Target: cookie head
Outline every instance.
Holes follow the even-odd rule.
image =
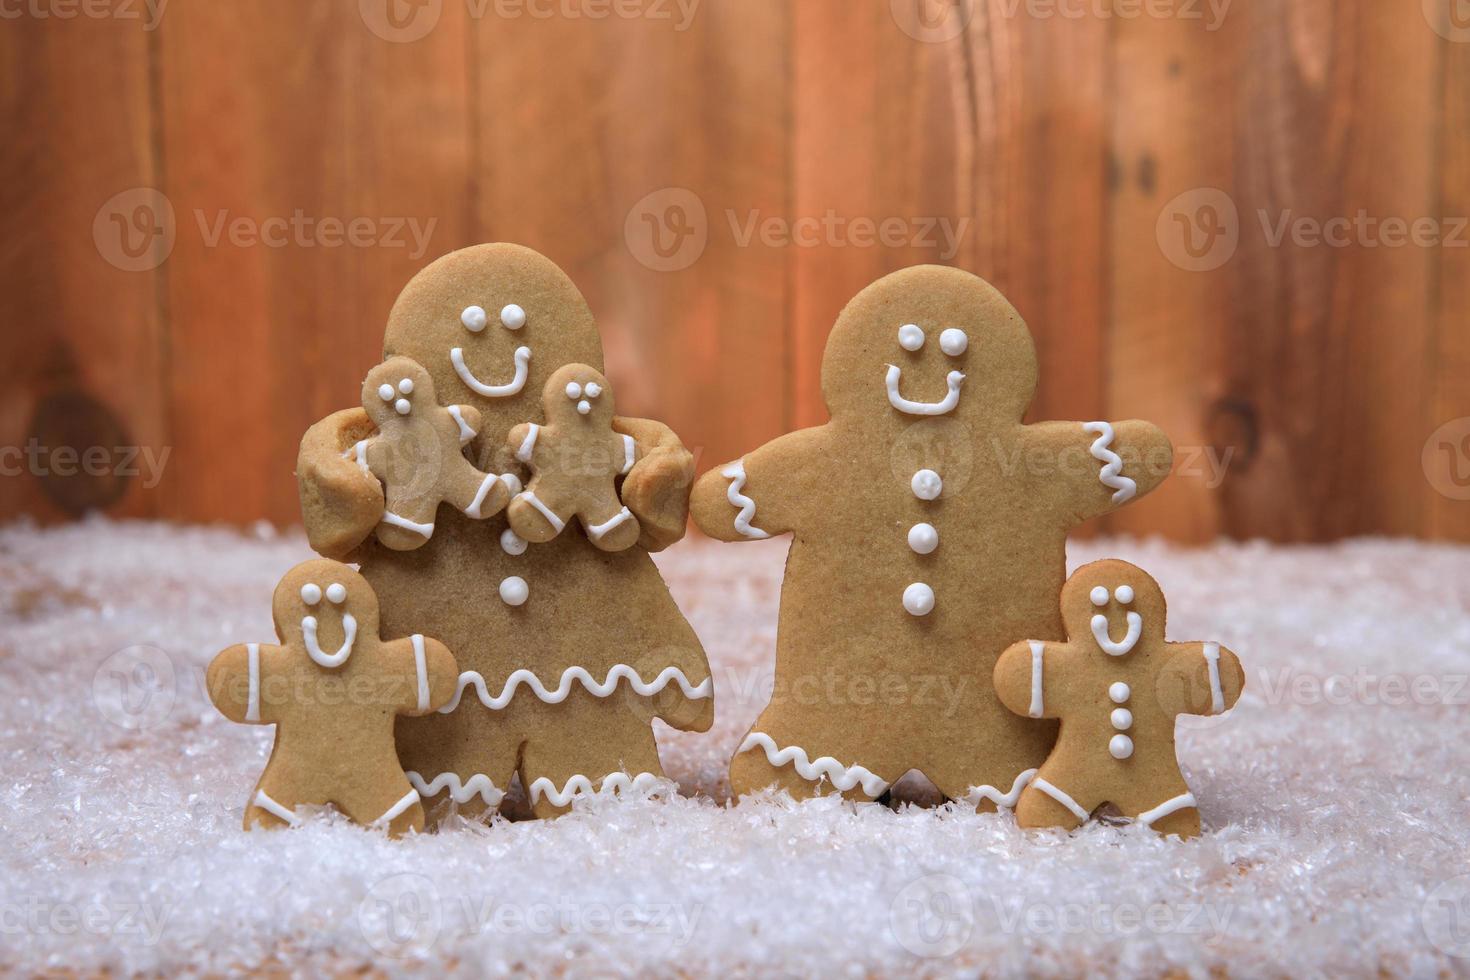
[[[1132,652],[1140,640],[1162,640],[1165,632],[1166,606],[1162,591],[1154,579],[1138,567],[1119,560],[1105,560],[1092,563],[1079,569],[1064,585],[1061,598],[1061,608],[1068,635],[1075,643],[1090,638],[1108,656],[1124,656]]]
[[[551,372],[570,361],[601,367],[602,353],[596,326],[585,300],[566,274],[548,259],[527,248],[507,243],[474,246],[442,256],[413,278],[395,302],[385,334],[385,354],[408,356],[428,369],[442,404],[469,404],[480,410],[483,419],[482,436],[497,445],[514,424],[540,416],[540,394]]]
[[[585,364],[566,364],[554,371],[544,387],[543,397],[547,422],[555,424],[574,424],[580,421],[609,426],[614,414],[613,398],[607,380],[599,371]]]
[[[423,366],[408,358],[399,356],[390,358],[372,369],[365,378],[362,390],[362,405],[375,425],[381,429],[385,423],[397,418],[412,417],[420,408],[437,406],[435,388],[432,378]]]
[[[312,660],[325,668],[339,667],[348,660],[361,637],[377,635],[379,615],[378,600],[371,586],[361,575],[347,565],[324,559],[317,559],[295,566],[278,584],[273,600],[273,612],[277,631],[286,645],[303,645]]]
[[[930,416],[985,421],[1018,423],[1032,397],[1038,374],[1031,335],[1017,312],[1001,294],[982,279],[962,270],[936,266],[918,266],[887,275],[861,291],[843,311],[829,336],[822,368],[822,390],[833,417],[892,418],[905,424]]]

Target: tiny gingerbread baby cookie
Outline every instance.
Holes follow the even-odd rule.
[[[1201,832],[1196,800],[1182,777],[1175,752],[1175,718],[1182,714],[1218,714],[1231,708],[1240,697],[1246,678],[1236,655],[1218,644],[1165,642],[1166,601],[1158,585],[1146,572],[1121,560],[1104,560],[1082,567],[1064,584],[1060,605],[1069,642],[1026,641],[1010,647],[996,664],[995,691],[1008,708],[1024,717],[1061,719],[1060,739],[1021,797],[1015,812],[1019,826],[1075,828],[1106,802],[1115,805],[1121,813],[1164,834],[1190,838]]]
[[[562,366],[549,376],[542,395],[546,423],[525,422],[511,429],[506,442],[534,473],[524,492],[513,498],[506,512],[510,526],[522,539],[541,544],[558,536],[571,518],[576,517],[594,546],[607,552],[621,551],[636,543],[640,535],[639,521],[619,499],[615,479],[630,472],[638,458],[634,437],[613,431],[614,401],[605,377],[591,366],[575,363]]]
[[[496,514],[509,500],[510,491],[502,477],[481,472],[464,456],[463,449],[476,435],[480,422],[479,410],[467,405],[439,406],[431,374],[411,358],[399,356],[389,358],[368,372],[362,388],[362,404],[378,433],[356,443],[350,451],[363,469],[383,482],[385,502],[376,536],[386,547],[402,551],[417,549],[431,538],[440,502],[448,503],[470,518],[479,520]]]
[[[213,660],[206,675],[209,694],[216,707],[233,722],[277,725],[276,739],[268,763],[245,810],[244,827],[296,825],[298,805],[333,805],[356,823],[385,826],[392,835],[423,828],[424,810],[397,757],[394,734],[396,716],[421,716],[434,711],[454,698],[458,673],[455,659],[441,642],[418,635],[385,643],[379,636],[379,604],[373,589],[356,571],[336,561],[317,559],[296,566],[280,581],[273,598],[273,613],[280,645],[244,644],[229,647]]]

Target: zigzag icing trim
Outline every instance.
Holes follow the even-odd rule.
[[[726,467],[721,471],[721,475],[731,480],[727,493],[727,501],[740,510],[733,521],[736,531],[747,538],[762,539],[770,537],[769,533],[750,524],[756,509],[756,505],[752,498],[742,492],[747,479],[742,459]]]
[[[606,698],[614,692],[620,680],[626,679],[634,692],[642,697],[660,693],[671,683],[677,683],[687,698],[696,699],[708,698],[712,693],[712,680],[707,678],[695,686],[677,666],[666,667],[652,682],[645,682],[634,668],[625,664],[616,664],[601,683],[582,666],[572,666],[563,673],[555,689],[548,690],[531,670],[519,669],[509,675],[499,695],[491,696],[483,676],[474,670],[460,673],[454,698],[438,713],[449,714],[457,708],[466,689],[473,685],[482,704],[492,710],[500,710],[510,703],[521,685],[528,686],[540,700],[549,704],[561,703],[568,697],[575,682],[579,683],[590,693],[600,698]]]
[[[475,774],[469,780],[462,782],[458,774],[453,772],[444,772],[437,775],[432,781],[426,782],[420,773],[409,770],[406,775],[410,783],[420,795],[426,799],[437,795],[447,788],[453,801],[463,805],[478,794],[488,806],[497,806],[505,796],[504,792],[496,787],[488,776],[482,773]]]
[[[529,789],[530,798],[533,805],[543,797],[555,806],[564,808],[580,795],[603,795],[624,793],[629,790],[641,791],[658,785],[660,777],[654,773],[644,772],[631,776],[623,772],[615,772],[604,777],[600,787],[595,789],[590,778],[579,773],[570,777],[560,790],[549,777],[540,777],[533,781]]]
[[[981,800],[988,799],[999,807],[1014,809],[1021,793],[1031,782],[1039,770],[1034,768],[1023,771],[1017,775],[1009,792],[1002,795],[994,786],[986,785],[970,788],[965,800],[972,805],[978,806]]]
[[[1104,463],[1099,476],[1101,482],[1106,486],[1115,490],[1111,500],[1114,505],[1118,505],[1134,497],[1137,489],[1135,480],[1122,476],[1123,461],[1119,455],[1111,449],[1115,434],[1113,427],[1109,422],[1088,422],[1083,425],[1084,432],[1097,434],[1098,438],[1091,444],[1090,453],[1097,461]]]
[[[812,761],[805,750],[798,746],[780,748],[769,735],[759,732],[750,732],[738,751],[742,753],[758,746],[763,749],[768,760],[774,766],[780,767],[791,764],[802,778],[815,782],[825,778],[839,791],[846,792],[859,785],[868,796],[877,797],[888,789],[889,783],[861,765],[845,766],[834,758],[825,755]]]

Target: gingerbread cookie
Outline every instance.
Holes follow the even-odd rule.
[[[317,558],[288,571],[275,590],[272,609],[280,645],[242,644],[225,649],[209,665],[206,682],[213,703],[232,722],[277,725],[276,737],[268,763],[245,809],[244,827],[297,825],[299,805],[333,805],[355,822],[387,827],[393,835],[423,828],[424,810],[397,757],[394,738],[395,716],[427,715],[454,697],[458,672],[454,657],[441,642],[417,634],[391,642],[380,640],[378,599],[368,582],[346,565]]]
[[[457,693],[440,712],[398,722],[398,748],[411,782],[437,804],[494,810],[514,775],[519,775],[538,816],[560,813],[579,795],[646,786],[662,775],[651,722],[657,717],[682,730],[705,731],[713,721],[713,689],[704,653],[649,556],[684,535],[693,458],[666,425],[610,415],[611,431],[634,440],[636,461],[619,486],[621,499],[638,524],[636,545],[605,553],[583,534],[563,534],[535,547],[508,525],[505,511],[478,522],[445,507],[430,541],[414,551],[390,550],[372,535],[384,508],[373,496],[377,483],[341,454],[371,429],[362,410],[341,411],[314,425],[303,440],[297,467],[305,525],[311,545],[331,557],[355,560],[380,597],[386,636],[420,629],[450,644],[462,670]],[[481,471],[526,475],[506,438],[522,422],[549,423],[542,397],[550,377],[565,365],[603,366],[600,341],[593,314],[571,280],[551,261],[518,245],[474,246],[442,257],[415,276],[392,307],[384,342],[387,357],[408,357],[426,368],[440,403],[473,407],[481,418],[469,455]]]
[[[731,762],[731,786],[741,794],[775,784],[799,796],[835,791],[870,800],[911,769],[921,770],[946,796],[1011,807],[1055,740],[1057,723],[1015,716],[998,701],[991,684],[995,659],[1019,636],[1064,637],[1055,602],[1065,574],[1065,540],[1070,529],[1150,491],[1168,473],[1170,442],[1148,422],[1021,422],[1038,380],[1031,334],[1013,307],[985,281],[957,269],[921,266],[890,274],[863,290],[844,309],[827,340],[821,383],[832,420],[822,426],[788,434],[702,476],[692,493],[691,514],[704,533],[731,542],[793,534],[782,592],[776,654],[777,697],[762,713]]]
[[[1246,680],[1237,656],[1217,643],[1174,643],[1165,641],[1166,603],[1158,584],[1142,570],[1121,560],[1103,560],[1082,567],[1066,583],[1061,594],[1061,609],[1068,637],[1066,644],[1033,640],[1013,645],[999,658],[994,675],[996,693],[1008,708],[1022,717],[1061,719],[1061,733],[1057,744],[1021,796],[1016,813],[1019,826],[1075,828],[1105,803],[1161,833],[1193,838],[1201,832],[1197,804],[1180,771],[1175,750],[1175,718],[1181,714],[1219,714],[1237,703]]]
[[[383,482],[385,502],[376,535],[385,546],[397,550],[411,550],[422,546],[432,536],[440,503],[449,503],[471,519],[485,519],[500,510],[510,500],[510,490],[503,478],[477,470],[461,450],[474,436],[480,423],[478,410],[468,405],[439,406],[432,378],[421,365],[406,357],[392,357],[369,371],[363,384],[362,405],[378,432],[355,443],[350,452],[361,468]]]
[[[620,551],[633,545],[641,534],[637,520],[619,498],[614,480],[632,470],[638,456],[634,437],[612,431],[613,398],[603,374],[584,364],[568,364],[555,371],[548,380],[542,397],[546,423],[525,422],[511,429],[507,441],[519,461],[530,467],[533,475],[525,490],[510,503],[507,516],[511,529],[530,542],[542,543],[553,539],[574,516],[595,546],[604,551]]]

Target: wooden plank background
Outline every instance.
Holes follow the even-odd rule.
[[[323,4],[170,2],[36,7],[0,24],[0,79],[7,144],[0,152],[0,313],[11,382],[0,389],[0,516],[60,520],[90,511],[195,521],[295,522],[294,449],[307,424],[353,400],[397,290],[435,255],[478,241],[517,240],[549,254],[578,281],[600,319],[621,407],[670,422],[708,466],[824,414],[817,382],[825,335],[845,300],[874,277],[917,261],[948,261],[990,278],[1016,303],[1036,334],[1043,370],[1035,418],[1150,417],[1180,446],[1179,471],[1156,495],[1112,519],[1109,529],[1202,542],[1222,535],[1296,541],[1385,533],[1470,541],[1470,41],[1470,22],[1459,0],[718,0],[336,0]],[[1449,243],[1387,247],[1380,227],[1337,245],[1271,240],[1282,219],[1327,219],[1431,220]],[[854,242],[851,227],[785,242],[777,233],[801,219],[895,221],[911,231],[897,247]],[[97,474],[68,476],[60,448],[102,447]],[[159,483],[121,472],[130,445],[165,463]],[[316,230],[264,243],[247,236],[298,216]],[[368,244],[331,244],[330,222],[366,222]]]

